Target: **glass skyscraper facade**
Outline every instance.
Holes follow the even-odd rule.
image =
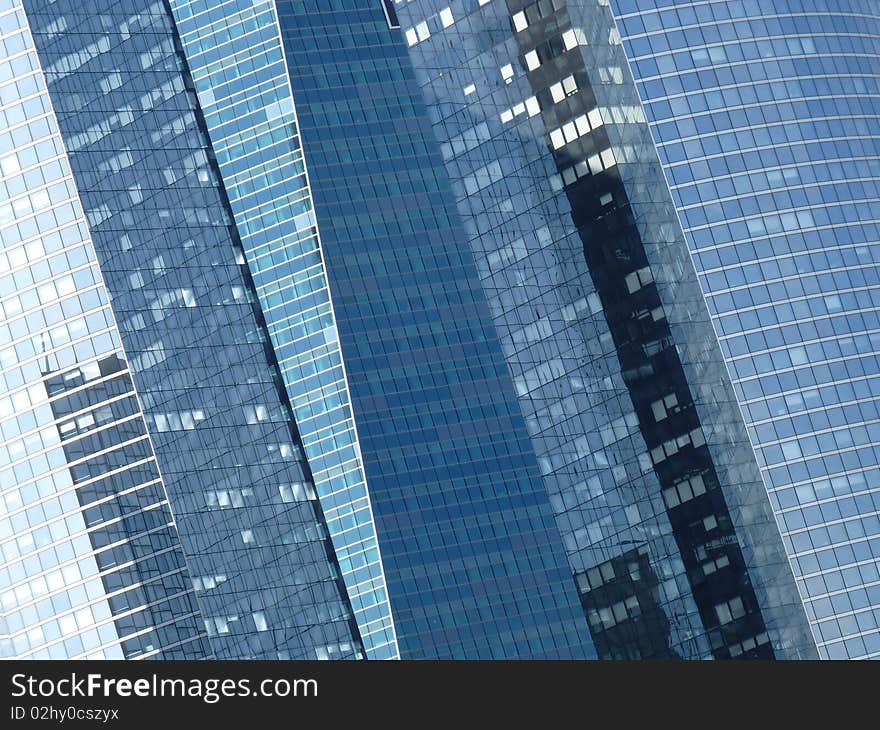
[[[152,486],[167,496],[167,506],[137,503],[137,515],[124,530],[144,550],[171,554],[155,570],[182,606],[157,610],[156,624],[181,624],[170,637],[197,647],[189,656],[228,658],[590,658],[596,653],[474,266],[463,240],[448,183],[399,30],[390,28],[381,6],[304,13],[303,4],[105,1],[87,10],[72,0],[6,5],[32,49],[29,73],[42,81],[69,167],[67,192],[79,202],[103,287],[118,337],[118,367],[130,375],[132,430],[141,424],[140,461],[156,452]],[[5,597],[3,628],[10,656],[28,654],[13,640],[29,626],[29,596],[13,581]],[[370,29],[355,57],[338,56],[326,40],[349,35],[363,24]],[[92,593],[107,600],[126,579],[109,584],[104,561]],[[36,613],[51,620],[60,612],[52,586]],[[131,601],[124,606],[144,633],[152,627],[149,615]],[[52,656],[84,656],[74,640]],[[126,433],[104,435],[100,446],[113,450]],[[142,655],[172,656],[154,639]],[[143,601],[151,607],[165,599],[159,586]],[[117,483],[107,486],[107,499],[128,495]],[[100,514],[115,526],[120,517],[110,504]],[[13,438],[28,434],[26,421],[9,428]],[[36,570],[33,560],[13,574],[24,579]],[[22,526],[17,519],[3,534],[17,540]],[[366,77],[373,96],[352,94]],[[29,86],[8,89],[16,103]],[[166,539],[152,524],[165,516]],[[15,472],[9,486],[28,485]],[[321,153],[330,143],[343,157]],[[21,192],[38,190],[29,178]]]
[[[390,26],[382,4],[366,0],[275,3],[309,172],[373,508],[402,658],[581,658],[595,655],[555,521],[471,255],[466,246],[446,175],[400,31]]]
[[[0,547],[3,561],[0,580],[0,656],[63,658],[81,656],[107,658],[139,657],[194,658],[211,655],[185,557],[116,323],[49,96],[22,9],[17,2],[0,3],[0,223],[0,292],[3,318],[0,327],[0,428],[3,432],[0,453]]]
[[[321,247],[274,3],[243,1],[222,3],[193,0],[171,4],[238,229],[303,443],[369,658],[395,658],[398,654],[376,534]]]
[[[874,60],[880,12],[865,0],[837,2],[622,0],[97,0],[0,0],[0,526],[0,656],[158,658],[860,658],[880,655],[877,393],[876,134]]]
[[[823,658],[880,657],[880,472],[878,290],[878,156],[880,140],[876,123],[880,100],[875,61],[880,37],[880,7],[865,0],[691,2],[612,0],[625,46],[735,387]]]
[[[443,2],[398,2],[396,8],[452,181],[457,203],[505,351],[599,654],[606,657],[808,657],[815,651],[787,559],[710,322],[607,7],[582,3],[473,1],[454,8]]]
[[[172,17],[162,3],[102,3],[84,10],[80,2],[19,3],[4,1],[5,74],[16,68],[16,78],[5,86],[7,141],[17,153],[3,156],[4,184],[13,212],[3,231],[4,260],[10,268],[4,336],[18,343],[9,353],[13,409],[21,414],[11,424],[2,488],[10,514],[5,530],[3,595],[7,653],[45,656],[111,655],[210,656],[230,658],[339,658],[363,656],[363,649],[302,449],[251,284],[175,36]],[[33,316],[22,323],[13,318],[19,311]],[[37,410],[28,419],[24,398]]]

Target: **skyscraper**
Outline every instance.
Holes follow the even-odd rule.
[[[103,0],[87,10],[74,0],[0,0],[0,107],[7,129],[0,148],[2,252],[0,348],[3,524],[0,635],[4,655],[268,658],[795,658],[873,656],[877,571],[874,555],[873,307],[871,98],[877,84],[863,71],[873,47],[856,32],[878,14],[855,0],[806,13],[785,3],[653,2],[546,0]],[[826,76],[829,64],[854,94],[841,94]],[[821,33],[828,17],[841,26],[832,40]]]
[[[457,5],[416,0],[395,5],[444,156],[460,211],[502,341],[600,656],[810,656],[814,650],[787,558],[687,250],[607,5],[586,3],[479,1]],[[641,607],[650,595],[653,620],[628,611],[629,605]]]
[[[587,72],[611,139],[620,130],[620,149],[612,145],[622,176],[635,169],[631,152],[644,161],[654,156],[642,120],[647,118],[734,386],[808,614],[822,657],[855,658],[878,655],[876,474],[876,346],[874,184],[877,135],[872,127],[877,87],[872,75],[877,11],[871,3],[701,2],[614,0],[596,3],[486,3],[466,4],[398,3],[415,64],[422,69],[426,98],[437,103],[435,130],[459,161],[463,148],[485,143],[485,129],[459,140],[442,128],[456,118],[457,90],[472,99],[480,84],[436,92],[448,77],[464,71],[466,57],[511,79],[522,69],[539,75],[553,48],[528,49],[508,68],[501,64],[505,17],[492,26],[491,16],[508,14],[518,44],[542,31],[568,54],[576,45],[587,59]],[[582,129],[549,123],[544,128],[551,149],[568,151]],[[547,89],[555,106],[579,91],[577,74]],[[474,29],[492,30],[492,58],[473,54]],[[538,113],[525,99],[497,113],[511,125],[516,115]],[[435,50],[452,33],[454,49],[442,54]],[[649,169],[657,191],[668,185]],[[565,186],[578,172],[561,170]],[[606,65],[598,49],[609,46]],[[641,98],[632,92],[631,70]]]
[[[323,198],[330,216],[322,253],[289,85],[280,39],[293,32],[271,3],[230,3],[221,10],[193,3],[105,0],[85,11],[77,2],[7,2],[2,6],[4,57],[17,76],[3,90],[8,135],[2,163],[9,202],[2,242],[10,273],[2,291],[15,299],[3,313],[10,341],[28,343],[4,351],[4,367],[29,357],[37,366],[7,380],[10,412],[20,411],[20,391],[83,361],[87,380],[125,375],[105,399],[128,387],[127,411],[102,411],[92,421],[80,401],[42,408],[45,437],[18,415],[6,425],[3,491],[13,512],[6,526],[2,588],[4,654],[20,656],[213,656],[229,658],[470,657],[589,657],[595,655],[562,544],[469,254],[461,249],[457,218],[400,35],[383,20],[383,44],[376,58],[411,88],[397,115],[409,133],[395,139],[391,124],[367,129],[362,143],[341,126],[334,141],[373,156],[345,187],[363,218]],[[103,319],[78,327],[87,334],[104,321],[95,352],[114,356],[93,375],[87,348],[69,362],[55,355],[63,340],[35,345],[45,329],[76,314],[73,308],[19,323],[17,312],[70,293],[70,283],[19,302],[21,282],[55,273],[33,246],[35,274],[14,245],[47,236],[27,215],[50,204],[32,153],[9,155],[37,133],[17,131],[26,112],[38,120],[55,177],[61,178],[85,253],[62,264],[96,261],[81,285],[101,284],[91,303]],[[102,471],[80,468],[81,440],[61,461],[55,431],[68,434],[67,415],[86,433],[95,430],[103,471],[137,475],[152,491],[125,476],[89,492]],[[88,592],[69,596],[48,568],[72,559],[87,561]],[[43,531],[49,502],[64,493],[66,522]],[[155,578],[165,581],[137,600],[115,601],[118,594]],[[161,630],[168,634],[130,652],[118,639]],[[51,454],[54,481],[30,488]],[[33,449],[37,461],[22,467],[19,448]],[[400,163],[414,148],[425,168]],[[388,105],[397,104],[399,87],[388,85]],[[311,111],[335,93],[312,95]],[[323,174],[322,195],[340,183]],[[38,503],[31,516],[14,499]],[[56,542],[69,537],[76,543],[60,552]],[[412,186],[389,195],[409,174]]]
[[[171,3],[177,26],[236,223],[303,442],[368,655],[372,658],[393,658],[398,652],[370,501],[322,253],[274,3],[217,3],[194,0]]]
[[[4,653],[37,657],[79,656],[353,657],[362,655],[361,644],[286,400],[279,397],[275,356],[265,345],[261,313],[248,296],[248,278],[200,124],[197,108],[175,47],[172,20],[161,4],[138,8],[109,2],[84,14],[79,3],[3,3],[5,75],[16,74],[4,87],[5,138],[3,163],[6,222],[2,231],[7,277],[4,287],[5,384],[13,413],[5,426],[3,486],[7,509],[2,599],[7,635]]]
[[[734,384],[823,658],[880,657],[880,519],[880,463],[878,331],[878,153],[880,142],[876,121],[880,92],[876,77],[880,8],[863,0],[698,3],[661,1],[649,3],[612,0],[624,43]]]
[[[592,656],[594,652],[559,534],[473,262],[463,243],[461,225],[400,32],[390,27],[380,4],[277,2],[278,17],[305,150],[370,489],[402,657],[475,658]]]
[[[21,10],[8,5],[0,11],[3,77],[0,218],[3,322],[0,326],[3,391],[0,400],[3,445],[0,453],[2,496],[1,656],[199,657],[211,655],[179,537],[137,396],[84,215],[70,178],[70,168]]]

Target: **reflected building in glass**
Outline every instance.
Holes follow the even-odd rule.
[[[345,7],[324,16],[298,3],[101,1],[84,13],[78,0],[0,0],[0,42],[4,42],[0,99],[10,133],[3,139],[4,370],[2,494],[10,511],[3,527],[2,654],[9,656],[52,657],[383,658],[591,658],[595,651],[547,494],[476,274],[401,35],[376,5],[365,18]],[[338,56],[324,39],[349,37],[363,19],[375,27],[373,58]],[[331,58],[336,55],[338,89],[325,86]],[[306,168],[301,132],[317,144]],[[292,95],[306,87],[308,103],[297,112]],[[60,348],[76,337],[86,340],[69,354]],[[366,78],[376,96],[353,93]],[[90,297],[63,304],[82,287]],[[348,108],[332,110],[344,89]],[[30,114],[36,126],[19,131]]]
[[[2,458],[0,476],[3,512],[0,600],[3,613],[2,655],[32,658],[354,658],[363,656],[363,647],[280,378],[216,170],[212,164],[194,96],[176,48],[173,21],[162,4],[98,3],[86,15],[79,2],[0,2],[0,58],[2,269]]]
[[[816,650],[785,549],[677,216],[608,3],[555,0],[398,0],[394,5],[451,181],[457,204],[530,433],[599,656],[609,658],[810,657]]]
[[[31,657],[277,658],[767,658],[864,657],[878,654],[875,476],[875,348],[872,100],[878,91],[867,71],[878,14],[866,0],[848,0],[805,11],[774,3],[587,0],[96,0],[85,13],[79,0],[0,0],[0,369],[0,556],[0,655]]]
[[[880,87],[875,74],[880,31],[880,8],[869,0],[686,2],[678,0],[610,0],[631,67],[734,384],[822,657],[838,659],[880,657],[880,425],[880,363],[878,185]]]

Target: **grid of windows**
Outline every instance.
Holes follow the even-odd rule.
[[[0,656],[28,658],[141,658],[192,659],[211,655],[167,498],[147,432],[52,107],[22,7],[17,0],[0,0],[0,209],[0,529]]]
[[[193,658],[504,657],[574,657],[601,656],[809,656],[814,649],[798,588],[823,658],[880,657],[880,430],[878,224],[877,79],[867,72],[880,45],[880,14],[869,0],[819,0],[808,8],[792,0],[603,0],[591,5],[557,0],[99,0],[0,0],[0,506],[0,655]]]
[[[548,184],[556,171],[543,136],[540,101],[530,86],[520,59],[532,51],[520,49],[511,33],[511,10],[500,0],[481,6],[475,0],[453,8],[454,24],[442,30],[438,4],[418,1],[397,4],[404,30],[425,23],[434,36],[409,50],[417,69],[421,69],[422,91],[431,104],[432,119],[466,231],[501,340],[573,573],[585,573],[639,544],[647,546],[646,566],[657,578],[653,591],[659,614],[669,618],[654,625],[663,635],[654,638],[651,655],[703,657],[711,652],[674,538],[620,369],[604,312],[590,278],[580,239],[563,217],[572,209]],[[576,77],[562,85],[562,99],[578,90]],[[605,650],[604,641],[590,619],[598,649]]]
[[[759,655],[769,639],[778,655],[797,656],[814,651],[796,589],[703,302],[652,147],[607,6],[563,2],[400,0],[396,6],[474,252],[575,574],[612,562],[638,544],[651,579],[653,625],[665,635],[640,644],[658,656]],[[754,584],[760,610],[772,628],[768,637],[759,626],[720,620],[714,604],[727,589],[715,574],[742,571],[744,560],[749,572],[740,585]],[[694,474],[672,482],[669,474],[709,458],[719,478],[709,490]],[[680,427],[687,418],[698,419],[703,429],[658,441],[660,434]],[[685,380],[671,392],[660,387],[678,367]],[[613,287],[607,279],[639,259],[646,259]],[[602,622],[591,624],[599,647],[618,650],[596,634]],[[663,501],[661,485],[677,492],[676,502]],[[739,555],[733,528],[750,548]],[[605,599],[583,595],[585,608]]]
[[[212,649],[219,658],[359,658],[363,651],[289,405],[237,236],[169,9],[164,3],[150,0],[96,0],[85,11],[80,0],[25,0],[24,4],[96,250],[171,504]]]
[[[339,327],[402,657],[452,658],[581,657],[595,654],[564,551],[466,240],[400,31],[390,29],[381,3],[376,0],[280,0],[277,6]]]
[[[712,315],[763,469],[766,483],[823,657],[880,657],[880,520],[880,432],[878,428],[878,273],[878,172],[880,144],[876,126],[880,86],[872,73],[880,44],[880,16],[876,3],[860,0],[696,2],[612,0],[624,42]]]
[[[228,196],[302,440],[368,657],[374,659],[396,658],[398,654],[379,549],[350,400],[292,98],[275,13],[273,0],[214,2],[203,0],[175,0],[171,4]]]

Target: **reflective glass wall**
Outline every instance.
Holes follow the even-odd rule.
[[[874,70],[880,37],[878,4],[865,0],[688,2],[673,0],[611,0],[620,31],[728,365],[761,464],[765,480],[823,658],[880,657],[880,491],[878,401],[880,395],[878,239],[878,82]]]
[[[603,656],[771,657],[811,656],[815,651],[797,591],[696,279],[606,3],[402,0],[394,4],[444,156],[458,204],[539,459],[597,647]]]
[[[52,105],[23,10],[18,0],[1,0],[0,5],[0,299],[0,619],[0,656],[28,658],[204,658],[212,654],[169,503],[135,389]]]
[[[278,367],[223,188],[170,11],[164,3],[139,0],[91,3],[87,10],[76,0],[27,0],[25,9],[71,166],[170,502],[213,654],[225,658],[346,658],[363,656],[362,645]]]
[[[201,0],[175,0],[172,7],[212,143],[279,364],[338,559],[369,659],[397,658],[398,653],[379,549],[340,347],[296,117],[273,1],[233,0],[221,3]]]
[[[493,323],[403,39],[381,0],[281,0],[276,4],[339,331],[401,654],[405,658],[568,658],[594,655],[586,621]]]

